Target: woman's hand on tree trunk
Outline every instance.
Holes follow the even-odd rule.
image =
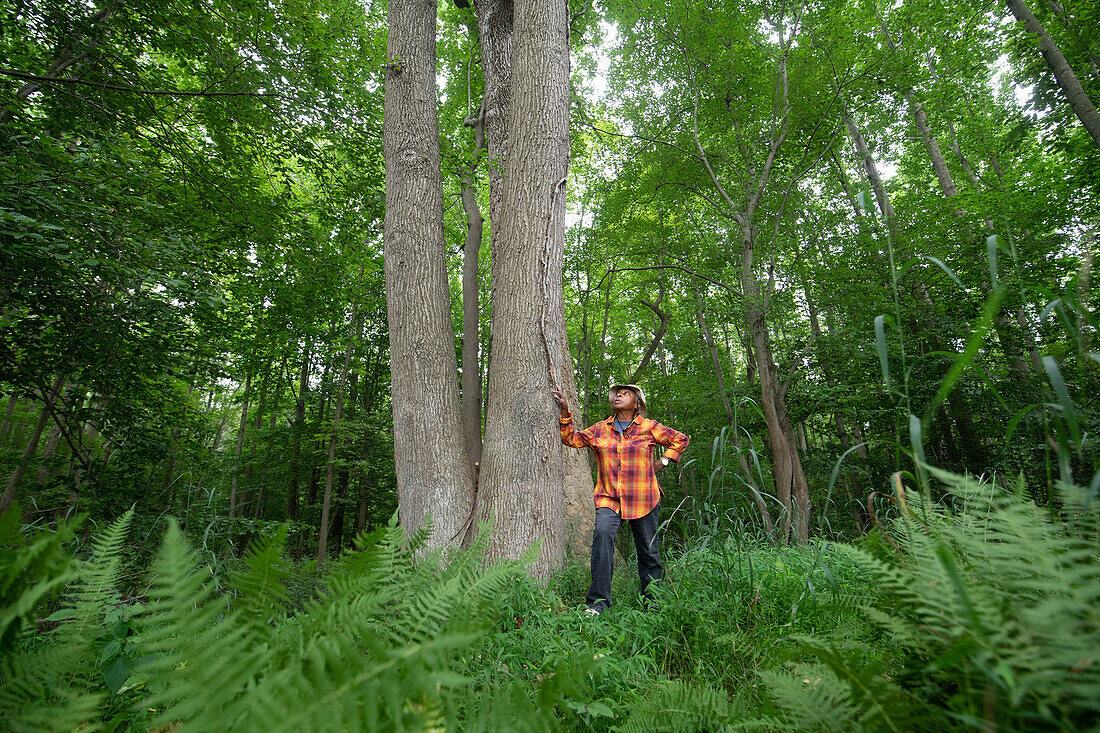
[[[569,417],[571,414],[569,407],[559,388],[552,389],[552,394],[559,406],[560,410],[560,414],[562,418]]]

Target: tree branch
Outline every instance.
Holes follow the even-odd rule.
[[[284,95],[276,93],[242,92],[224,92],[173,90],[155,90],[127,87],[73,78],[65,78],[30,74],[11,69],[0,67],[0,75],[35,82],[84,85],[100,89],[143,95],[152,95],[182,97],[274,97],[290,99]]]

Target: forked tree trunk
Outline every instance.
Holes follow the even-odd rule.
[[[565,190],[569,150],[568,131],[569,70],[567,5],[564,0],[521,0],[514,5],[511,84],[512,98],[509,108],[501,216],[493,222],[497,234],[492,245],[493,305],[492,340],[493,354],[489,369],[489,396],[482,466],[475,520],[496,516],[496,530],[489,540],[488,558],[517,558],[536,540],[541,540],[539,555],[530,571],[542,578],[561,565],[566,544],[563,529],[563,463],[556,408],[550,389],[573,379],[571,360],[566,374],[561,272],[563,263]]]
[[[564,178],[568,160],[567,121],[568,79],[568,23],[564,3],[554,0],[552,7],[520,8],[514,12],[512,0],[476,0],[485,84],[484,121],[490,173],[490,248],[493,255],[493,286],[494,326],[490,336],[489,385],[495,385],[493,375],[497,367],[507,371],[510,367],[500,363],[502,356],[497,342],[496,303],[507,296],[500,289],[498,261],[516,255],[503,240],[510,219],[517,227],[516,212],[507,209],[504,171],[513,171],[511,155],[531,155],[531,129],[544,121],[534,119],[552,104],[562,104],[559,113],[566,116],[561,129],[549,145],[562,147],[559,178]],[[517,180],[512,190],[522,207],[527,197],[542,199],[537,215],[528,210],[517,214],[530,220],[534,228],[525,235],[543,243],[542,257],[550,256],[550,279],[527,272],[530,288],[546,287],[545,299],[549,302],[545,327],[547,344],[533,343],[549,355],[538,358],[557,364],[555,378],[575,415],[580,413],[569,345],[564,332],[561,284],[562,253],[558,248],[564,233],[560,216],[551,228],[546,202],[555,196],[558,180]],[[584,555],[591,535],[593,505],[591,471],[587,452],[572,450],[561,453],[559,448],[548,449],[562,458],[562,474],[557,486],[557,497],[545,499],[550,504],[564,507],[564,545],[574,554]],[[565,67],[563,80],[524,72],[527,98],[520,101],[521,112],[511,109],[514,85],[513,54],[526,53],[524,64],[530,67],[532,62]],[[560,27],[548,31],[543,23],[534,37],[526,30],[513,41],[513,27],[533,10],[545,15],[552,13]],[[532,544],[542,531],[521,518],[512,538],[503,543],[509,545],[508,555],[521,544]],[[499,392],[497,386],[488,387],[485,453],[488,449],[488,417],[497,399],[514,400],[514,395]],[[517,149],[510,142],[514,134],[528,136]],[[564,83],[566,102],[552,101],[545,94],[559,96]],[[488,517],[481,509],[483,489],[479,488],[477,517]],[[558,524],[563,520],[560,513],[540,521]],[[531,48],[546,43],[532,53],[546,52],[547,57],[532,59]],[[549,418],[558,445],[556,417]],[[482,461],[482,488],[487,467],[487,456]],[[559,194],[553,208],[564,207],[564,200]],[[553,237],[553,247],[545,252],[547,238]],[[501,443],[505,451],[521,450],[519,444],[513,448]],[[536,572],[543,572],[542,560],[549,556],[544,555]],[[554,410],[547,393],[547,408]],[[538,373],[540,367],[530,366],[531,371]],[[498,526],[504,520],[498,511]],[[518,118],[521,128],[513,128]],[[516,459],[505,456],[501,459],[507,461]],[[546,263],[539,265],[545,273]],[[525,419],[517,414],[513,420]]]
[[[793,539],[803,544],[808,538],[810,508],[807,481],[803,471],[795,437],[786,406],[784,393],[772,355],[771,340],[766,321],[761,289],[753,267],[753,254],[754,246],[753,229],[751,225],[742,226],[742,258],[741,281],[746,307],[746,327],[752,340],[761,390],[761,407],[764,414],[772,457],[773,476],[778,499],[785,509],[780,525],[779,538],[785,543]]]
[[[401,368],[393,370],[391,386],[394,427],[394,447],[400,519],[408,533],[421,528],[430,520],[433,529],[427,541],[429,548],[453,545],[471,513],[472,481],[464,435],[452,427],[461,424],[456,360],[444,250],[442,188],[438,138],[436,82],[436,0],[394,0],[389,7],[388,38],[383,137],[386,196],[384,232],[385,275],[391,362]]]
[[[775,543],[775,532],[774,521],[750,468],[740,438],[739,427],[727,393],[721,362],[713,335],[705,320],[703,299],[699,290],[695,289],[695,301],[696,319],[708,348],[727,422],[731,429],[731,440],[737,453],[743,478],[761,515],[769,541]]]

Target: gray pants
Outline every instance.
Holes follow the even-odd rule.
[[[585,602],[588,607],[601,612],[611,606],[611,588],[614,560],[614,541],[622,520],[619,514],[610,508],[598,507],[596,513],[591,555],[592,583]],[[636,547],[641,593],[646,601],[651,599],[649,585],[663,576],[657,535],[659,505],[642,518],[629,520]]]

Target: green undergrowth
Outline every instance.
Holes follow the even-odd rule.
[[[910,491],[899,497],[899,513],[877,536],[855,544],[815,542],[801,548],[777,548],[734,537],[699,539],[668,555],[654,606],[643,609],[629,557],[616,569],[613,609],[595,618],[582,613],[589,571],[573,564],[543,585],[527,577],[522,562],[486,565],[481,544],[446,558],[424,551],[395,524],[357,539],[355,547],[318,576],[286,560],[286,531],[276,531],[220,575],[173,526],[138,589],[119,590],[133,571],[122,566],[130,515],[100,533],[80,563],[69,556],[70,528],[27,534],[10,515],[0,523],[0,728],[14,730],[538,730],[652,731],[797,730],[1091,730],[1100,721],[1100,524],[1095,493],[1063,485],[1057,512],[1037,508],[1021,488],[996,487],[930,470],[939,481],[936,502]]]
[[[870,654],[880,654],[868,644],[881,636],[859,613],[859,603],[870,599],[864,570],[852,558],[823,545],[806,548],[739,547],[732,537],[726,542],[701,544],[665,561],[666,573],[652,608],[641,607],[635,570],[627,563],[617,567],[613,585],[614,607],[596,618],[584,615],[582,602],[589,579],[586,565],[572,565],[543,588],[526,577],[518,578],[502,601],[499,632],[487,637],[467,659],[467,673],[486,682],[517,678],[534,687],[552,672],[559,659],[574,655],[599,662],[591,677],[592,701],[570,706],[578,718],[570,722],[579,729],[607,730],[626,721],[667,682],[713,688],[746,711],[770,706],[770,699],[760,690],[760,672],[802,655],[794,640],[799,634],[816,633],[829,638],[867,641]]]

